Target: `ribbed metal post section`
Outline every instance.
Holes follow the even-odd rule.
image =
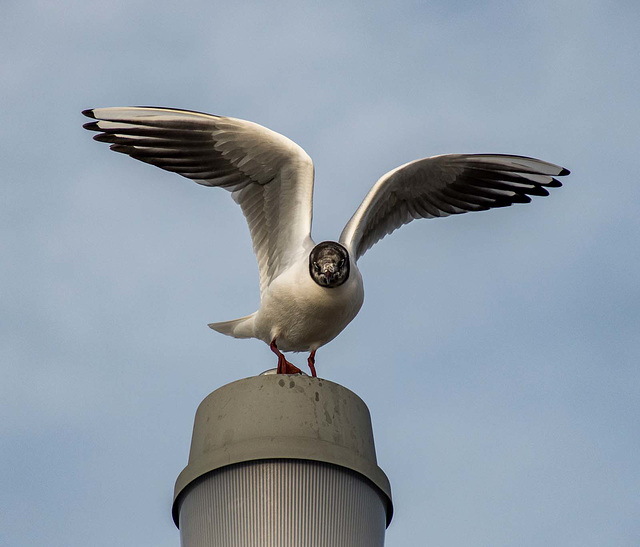
[[[346,388],[327,380],[300,375],[276,375],[268,373],[237,381],[220,388],[205,398],[197,410],[188,464],[176,481],[173,509],[174,522],[180,529],[182,547],[375,547],[384,545],[384,534],[393,514],[389,480],[377,464],[369,411],[361,399]]]

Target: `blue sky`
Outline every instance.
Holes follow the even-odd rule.
[[[639,6],[632,2],[577,1],[503,2],[258,2],[74,1],[5,1],[0,22],[0,149],[2,153],[0,267],[0,433],[0,544],[10,546],[176,546],[180,537],[169,516],[173,483],[187,459],[193,416],[198,403],[217,387],[275,366],[273,355],[262,342],[236,340],[213,333],[205,324],[251,313],[258,305],[257,270],[243,216],[227,195],[110,152],[81,129],[81,109],[99,106],[148,105],[180,107],[253,120],[291,137],[311,155],[316,165],[314,239],[335,239],[377,177],[411,159],[449,152],[488,152],[530,155],[566,166],[573,174],[550,197],[507,209],[412,223],[376,245],[361,261],[366,293],[364,309],[340,337],[317,353],[319,375],[350,388],[367,402],[373,418],[379,462],[391,480],[396,512],[386,538],[390,545],[505,546],[634,546],[639,543],[640,270],[637,168],[640,78]]]

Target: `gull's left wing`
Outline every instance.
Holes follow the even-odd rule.
[[[308,252],[313,245],[310,236],[312,213],[313,163],[304,150],[288,138],[255,123],[238,119],[184,110],[154,107],[111,107],[86,110],[82,113],[96,121],[83,125],[86,129],[99,132],[93,139],[111,144],[111,149],[168,171],[174,172],[205,186],[220,187],[232,192],[233,199],[240,205],[248,223],[259,267],[261,296],[268,285],[303,253]]]
[[[536,159],[522,156],[479,154],[449,154],[412,161],[389,172],[377,181],[344,229],[339,240],[357,260],[375,243],[401,226],[415,219],[439,217],[512,205],[514,203],[528,203],[532,195],[547,196],[548,192],[545,187],[558,187],[562,185],[555,177],[569,174],[568,169]]]

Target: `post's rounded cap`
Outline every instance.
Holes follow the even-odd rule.
[[[275,375],[267,371],[261,375],[236,381],[219,388],[204,399],[197,409],[188,464],[178,477],[175,485],[173,508],[174,522],[178,525],[180,495],[189,484],[205,474],[223,467],[243,462],[266,459],[297,459],[317,461],[337,465],[357,472],[365,477],[377,487],[387,502],[387,525],[391,520],[393,510],[390,483],[383,471],[377,465],[370,415],[365,403],[354,393],[340,385],[321,378],[313,378],[306,375]]]

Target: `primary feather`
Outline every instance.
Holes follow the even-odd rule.
[[[305,151],[292,141],[277,133],[255,123],[231,118],[183,110],[151,107],[114,107],[88,110],[83,114],[98,120],[84,125],[86,129],[100,132],[93,139],[111,144],[111,149],[168,171],[174,172],[205,186],[221,187],[231,192],[234,200],[240,205],[247,220],[259,266],[261,295],[273,279],[285,270],[310,241],[313,183],[313,163]]]
[[[417,160],[401,166],[383,175],[372,188],[341,234],[340,241],[359,258],[375,243],[401,226],[415,219],[439,217],[530,202],[530,195],[547,196],[548,192],[544,187],[557,187],[562,185],[555,177],[569,174],[566,169],[537,159],[520,156],[479,154],[448,154]]]

